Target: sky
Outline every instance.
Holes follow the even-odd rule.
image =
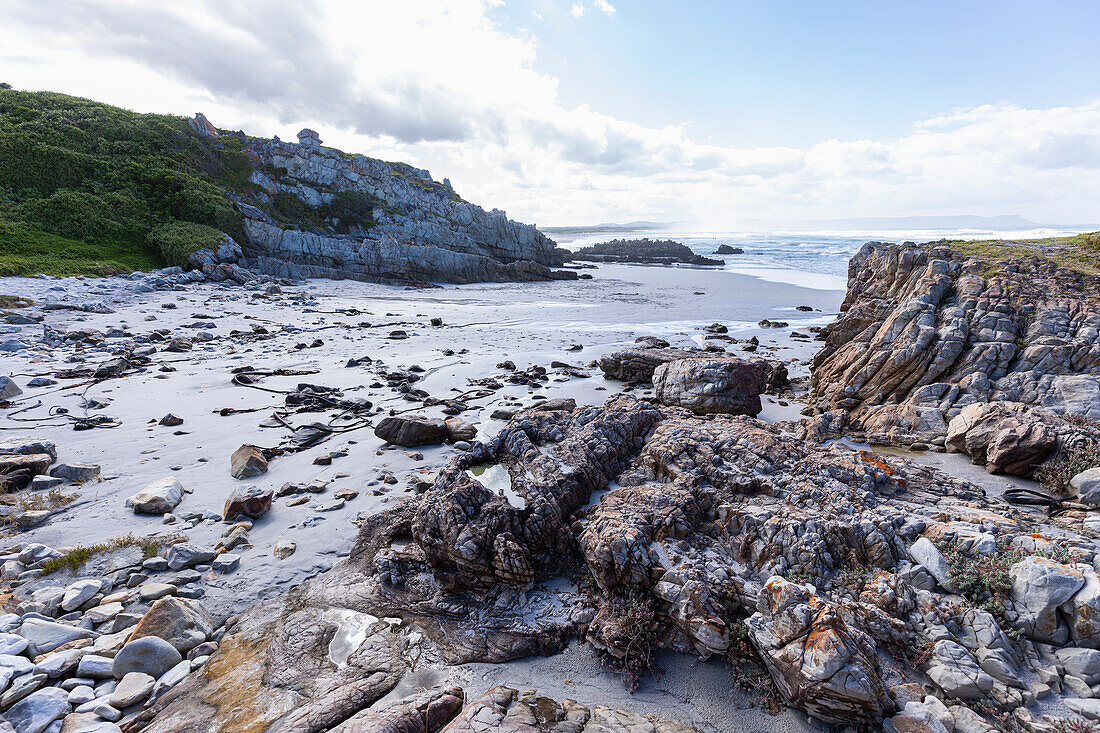
[[[218,127],[292,140],[302,126],[318,130],[326,145],[428,168],[436,179],[448,178],[465,199],[542,226],[645,220],[682,222],[702,228],[735,228],[749,220],[792,222],[830,218],[1015,214],[1043,224],[1100,224],[1100,15],[1094,0],[925,2],[674,0],[181,0],[3,0],[0,4],[0,80],[20,89],[46,89],[84,96],[144,112],[205,113]]]

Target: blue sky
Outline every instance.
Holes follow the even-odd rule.
[[[204,0],[168,4],[144,0],[5,0],[0,33],[0,79],[22,89],[47,89],[85,96],[141,111],[204,113],[220,127],[291,140],[302,126],[318,130],[326,144],[390,160],[403,160],[450,180],[464,198],[528,222],[547,225],[647,219],[691,223],[701,228],[737,228],[750,218],[782,222],[861,217],[1015,214],[1050,225],[1100,222],[1100,2],[718,2],[667,0]]]
[[[852,139],[902,135],[912,129],[914,121],[955,108],[1010,102],[1030,108],[1072,105],[1100,98],[1100,2],[939,2],[754,2],[619,0],[611,17],[590,4],[579,19],[570,12],[574,3],[549,0],[520,0],[494,8],[491,15],[510,31],[535,35],[539,49],[535,68],[559,78],[561,99],[567,106],[588,103],[604,113],[656,127],[688,121],[694,135],[716,143],[743,145],[805,145],[831,138]]]

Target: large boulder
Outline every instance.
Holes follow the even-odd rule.
[[[185,653],[208,639],[213,631],[214,623],[212,617],[202,604],[195,600],[167,596],[156,601],[134,628],[130,638],[130,642],[150,635],[166,640],[181,653]]]
[[[653,383],[658,401],[666,405],[684,407],[698,414],[736,414],[757,415],[762,409],[760,397],[766,386],[767,364],[760,360],[723,359],[719,360],[685,359],[661,364],[653,372]]]
[[[937,641],[933,648],[933,657],[927,673],[930,679],[943,690],[946,697],[964,700],[983,699],[994,687],[994,678],[980,667],[977,660],[963,645],[948,639]]]
[[[1030,475],[1037,466],[1059,447],[1059,436],[1049,416],[1038,410],[1031,410],[1020,404],[975,403],[964,408],[948,425],[946,444],[948,449],[965,453],[977,464],[982,465],[991,473],[1007,473],[1024,476]]]
[[[155,514],[164,514],[172,511],[182,500],[187,491],[179,480],[171,477],[167,477],[153,482],[126,500],[126,506],[133,509],[134,513]]]
[[[846,623],[838,609],[806,588],[773,575],[759,592],[758,612],[747,620],[750,639],[763,659],[773,679],[787,702],[822,720],[841,725],[878,724],[893,707],[893,703],[879,675],[875,643],[866,633]]]
[[[1059,610],[1085,586],[1085,577],[1078,569],[1043,558],[1032,556],[1012,566],[1013,582],[1011,592],[1011,601],[1018,614],[1017,627],[1030,639],[1048,644],[1061,645],[1067,643],[1070,629]]]
[[[399,415],[387,417],[380,421],[374,431],[376,436],[387,442],[404,447],[415,447],[425,445],[436,445],[444,443],[450,435],[446,422],[440,419],[435,419],[417,415]]]
[[[1100,467],[1088,469],[1077,474],[1070,480],[1070,486],[1078,500],[1082,503],[1093,506],[1100,505]]]

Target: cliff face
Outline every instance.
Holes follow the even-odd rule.
[[[825,329],[825,346],[814,359],[811,390],[818,410],[847,409],[854,425],[886,443],[944,438],[948,422],[970,403],[1012,402],[1057,413],[1100,417],[1100,277],[1058,266],[1051,258],[1019,258],[993,264],[942,245],[889,245],[871,242],[850,261],[848,290],[840,319]]]
[[[533,226],[511,221],[501,210],[486,211],[459,198],[448,182],[436,183],[427,171],[322,147],[315,133],[304,129],[296,143],[237,136],[241,149],[252,157],[256,166],[251,178],[258,190],[239,204],[247,238],[242,266],[269,274],[302,277],[324,277],[403,282],[525,281],[575,277],[574,273],[554,273],[549,268],[563,265],[565,252]],[[201,120],[194,125],[200,131],[206,129]]]

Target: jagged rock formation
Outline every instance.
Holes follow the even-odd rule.
[[[788,385],[788,371],[785,364],[777,360],[745,359],[720,353],[698,350],[671,348],[664,341],[662,345],[650,346],[643,344],[635,348],[621,349],[601,356],[598,365],[606,378],[614,379],[634,384],[647,384],[654,381],[655,373],[660,366],[680,361],[703,360],[713,362],[726,361],[732,364],[753,363],[760,363],[764,365],[766,389],[773,390],[782,388]]]
[[[618,239],[587,246],[573,253],[571,259],[578,261],[638,263],[643,264],[687,264],[699,266],[717,266],[725,264],[722,260],[710,259],[696,254],[687,246],[671,240],[652,240],[647,238],[632,240],[622,240]]]
[[[316,131],[302,130],[297,144],[230,133],[255,162],[251,179],[259,191],[238,201],[247,240],[240,243],[245,251],[237,263],[243,268],[277,276],[343,278],[387,282],[429,282],[526,281],[576,277],[576,273],[551,271],[563,264],[567,254],[534,227],[512,221],[501,210],[488,211],[460,199],[447,180],[439,184],[424,170],[323,147]],[[209,122],[197,116],[192,128],[209,135]]]
[[[1100,417],[1100,276],[1084,274],[1040,259],[1016,260],[993,268],[942,245],[890,245],[873,242],[864,246],[849,263],[849,290],[842,307],[842,316],[824,329],[825,347],[814,357],[811,392],[817,411],[848,409],[851,424],[876,442],[908,445],[917,442],[943,446],[950,422],[969,404],[1010,402],[1055,413]]]
[[[905,725],[915,688],[921,705],[941,704],[922,690],[936,690],[942,699],[979,701],[951,708],[951,720],[982,720],[976,709],[1021,710],[1039,697],[1062,691],[1061,675],[1086,666],[1100,635],[1092,621],[1100,580],[1089,562],[1100,558],[1077,518],[1066,521],[1076,566],[1033,556],[1054,548],[1025,515],[989,502],[979,488],[905,461],[820,442],[836,435],[843,418],[831,413],[803,422],[768,425],[744,416],[704,416],[619,396],[596,408],[565,403],[517,413],[497,437],[457,456],[426,493],[364,521],[350,559],[277,600],[265,602],[230,621],[220,649],[203,669],[164,698],[149,731],[296,730],[361,730],[342,721],[370,718],[365,708],[396,685],[406,667],[503,660],[558,651],[572,638],[586,637],[610,663],[630,670],[640,643],[758,665],[785,701],[824,721],[852,725]],[[1020,559],[1010,570],[1017,585],[986,598],[959,596],[954,581],[959,563],[998,559],[1011,546]],[[511,692],[496,690],[458,716],[447,730],[463,730],[472,716],[504,721],[522,703]],[[501,466],[509,484],[490,491],[471,469]],[[575,710],[563,702],[555,715],[571,721]],[[588,578],[576,586],[556,579]],[[588,726],[602,719],[593,708]]]

